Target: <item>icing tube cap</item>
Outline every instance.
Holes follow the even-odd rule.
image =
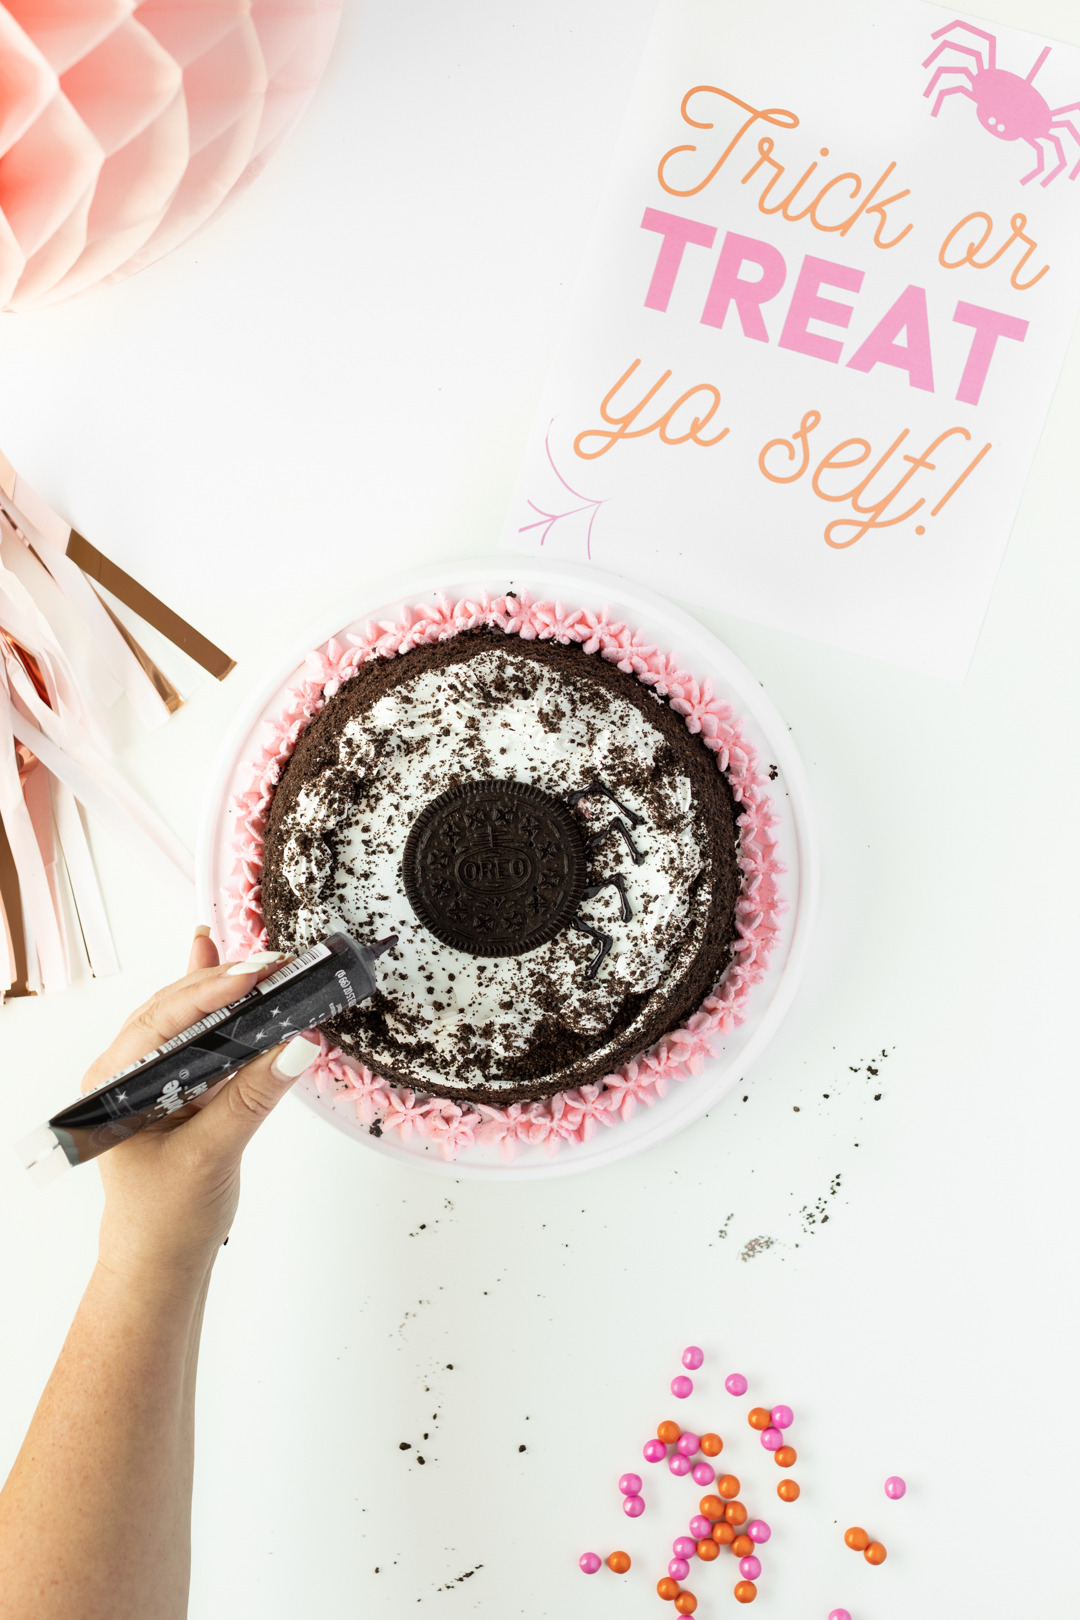
[[[48,1125],[41,1125],[16,1144],[16,1151],[36,1187],[43,1188],[72,1168],[71,1163],[60,1139]]]

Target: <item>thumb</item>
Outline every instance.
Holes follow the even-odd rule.
[[[313,1063],[320,1050],[318,1039],[312,1036],[296,1035],[290,1041],[268,1052],[245,1066],[228,1081],[217,1094],[186,1127],[200,1137],[204,1146],[220,1152],[239,1156],[256,1130],[294,1083]]]

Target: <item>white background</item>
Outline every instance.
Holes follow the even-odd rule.
[[[824,903],[808,979],[781,1035],[749,1081],[692,1130],[643,1157],[589,1177],[509,1189],[443,1181],[376,1159],[287,1101],[250,1150],[242,1209],[211,1291],[201,1369],[192,1616],[197,1620],[340,1620],[370,1614],[634,1616],[660,1613],[653,1587],[697,1492],[650,1472],[646,1517],[622,1519],[614,1483],[662,1416],[720,1429],[749,1506],[773,1523],[755,1615],[820,1620],[841,1603],[859,1620],[1074,1615],[1073,1405],[1076,903],[1076,604],[1080,353],[1074,342],[970,675],[958,688],[717,615],[701,615],[755,671],[788,719],[810,774],[824,833]],[[204,771],[229,718],[276,649],[334,601],[382,572],[492,550],[649,21],[649,0],[351,1],[321,94],[270,171],[211,232],[135,281],[57,311],[0,320],[0,444],[17,467],[95,542],[240,660],[224,686],[206,680],[164,731],[128,738],[122,762],[181,835],[193,841]],[[80,1072],[129,1008],[181,968],[192,920],[168,912],[103,835],[95,843],[124,972],[0,1011],[4,1136],[12,1143],[73,1095]],[[8,1150],[0,1152],[1,1461],[12,1459],[92,1263],[100,1191],[92,1171],[35,1194]],[[753,1399],[793,1405],[801,1500],[789,1508],[722,1377],[739,1369]],[[1052,36],[1080,38],[1068,0],[1008,0],[982,14]],[[735,1613],[729,1561],[694,1570],[702,1618]],[[684,1412],[665,1392],[691,1340],[710,1356]],[[839,1539],[851,1522],[886,1541],[888,1564],[872,1570]],[[630,1576],[578,1574],[581,1550],[631,1552]],[[895,1471],[910,1481],[905,1501],[888,1503],[881,1482]]]

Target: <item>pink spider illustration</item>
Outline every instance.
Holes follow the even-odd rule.
[[[958,27],[986,42],[985,58],[983,47],[946,39],[933,50],[922,65],[927,67],[946,51],[956,51],[973,58],[977,65],[948,64],[938,67],[923,94],[929,98],[943,75],[962,74],[969,84],[955,84],[940,90],[931,112],[936,118],[946,96],[960,93],[975,101],[979,123],[990,133],[1002,141],[1024,140],[1036,151],[1037,165],[1019,182],[1024,185],[1043,172],[1045,165],[1044,141],[1053,146],[1058,162],[1040,182],[1045,188],[1068,164],[1058,130],[1068,131],[1080,146],[1080,129],[1065,115],[1080,110],[1080,101],[1053,109],[1031,83],[1052,48],[1044,47],[1025,79],[996,66],[996,36],[958,19],[931,34],[935,41]],[[1068,176],[1074,180],[1080,171],[1079,159]]]

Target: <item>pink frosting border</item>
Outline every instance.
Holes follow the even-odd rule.
[[[765,792],[756,754],[730,704],[716,697],[710,679],[700,682],[681,668],[675,655],[645,642],[639,632],[612,620],[606,606],[596,612],[555,602],[535,602],[525,590],[516,595],[451,602],[441,594],[434,603],[405,608],[400,622],[368,622],[363,635],[348,635],[348,649],[335,639],[305,657],[306,677],[287,693],[282,711],[262,725],[267,738],[257,759],[248,762],[252,785],[231,802],[237,819],[232,846],[236,863],[226,890],[230,945],[246,953],[267,948],[260,893],[264,829],[274,789],[303,729],[363,663],[450,638],[470,629],[495,626],[524,638],[580,644],[588,655],[598,653],[663,696],[714,754],[739,806],[741,889],[736,908],[737,941],[725,976],[687,1022],[599,1083],[561,1092],[544,1101],[500,1107],[464,1107],[395,1085],[346,1056],[324,1038],[312,1072],[318,1090],[353,1102],[361,1122],[397,1132],[405,1142],[416,1132],[437,1143],[446,1160],[475,1143],[497,1143],[504,1160],[513,1160],[520,1142],[542,1145],[547,1153],[592,1139],[599,1127],[611,1127],[666,1095],[670,1082],[701,1073],[706,1056],[716,1055],[712,1040],[742,1024],[749,992],[764,976],[779,935],[779,916],[786,908],[775,881],[783,871],[771,830],[779,821]]]

